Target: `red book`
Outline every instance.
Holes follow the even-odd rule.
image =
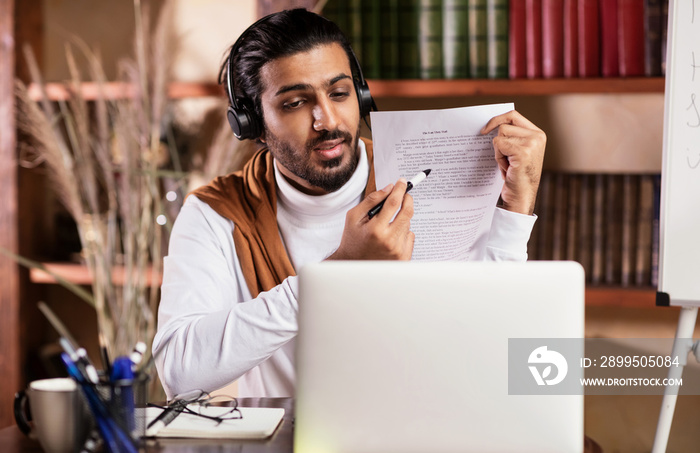
[[[618,0],[618,19],[619,69],[620,76],[641,76],[645,74],[645,59],[644,55],[645,49],[644,24],[644,0]]]
[[[662,6],[663,0],[645,0],[645,27],[644,31],[645,37],[645,76],[659,76],[662,74],[661,70],[662,64],[661,60],[662,30]]]
[[[579,65],[579,75],[582,77],[596,77],[600,76],[600,72],[599,23],[599,15],[598,0],[578,0],[578,14],[579,24],[578,31]]]
[[[544,78],[555,78],[563,76],[564,34],[563,9],[564,5],[563,0],[542,0],[542,73]]]
[[[564,77],[578,77],[578,5],[577,0],[564,0],[563,13],[563,21],[564,25],[563,36],[563,65]]]
[[[619,76],[619,68],[620,66],[618,48],[619,50],[618,37],[618,0],[600,0],[601,34],[601,73],[603,77],[615,77]]]
[[[509,7],[509,75],[510,79],[521,78],[527,77],[527,48],[526,25],[526,0],[510,0]]]
[[[526,32],[527,54],[527,78],[542,78],[542,18],[541,11],[542,0],[526,0]]]

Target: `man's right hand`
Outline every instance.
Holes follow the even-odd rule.
[[[335,260],[410,260],[412,254],[415,238],[414,233],[410,231],[410,221],[413,215],[413,199],[406,191],[407,185],[405,179],[400,179],[396,184],[391,184],[381,190],[371,193],[356,206],[347,213],[345,226],[339,248],[328,258]],[[382,209],[379,213],[370,219],[368,215],[368,211],[385,199],[386,200]]]

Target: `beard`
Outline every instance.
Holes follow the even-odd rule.
[[[289,143],[266,131],[266,141],[270,151],[280,164],[296,176],[321,189],[328,193],[334,192],[341,188],[353,175],[359,162],[358,144],[360,133],[359,123],[354,139],[350,133],[338,130],[328,131],[322,131],[318,136],[311,139],[305,144],[303,149],[296,149]],[[315,163],[312,159],[313,150],[323,141],[343,139],[343,146],[350,145],[351,152],[349,157],[345,153],[335,158]]]

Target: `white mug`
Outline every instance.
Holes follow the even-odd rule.
[[[77,385],[71,378],[53,378],[39,380],[31,382],[27,390],[18,392],[15,396],[15,419],[20,430],[30,437],[37,439],[46,453],[76,453],[81,450],[91,427],[89,410],[83,400]],[[28,399],[31,416],[27,416],[26,405]]]

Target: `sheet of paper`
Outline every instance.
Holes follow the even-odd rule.
[[[492,139],[496,132],[486,136],[479,134],[482,128],[492,117],[515,109],[512,103],[479,106],[438,110],[371,112],[375,172],[377,188],[381,188],[402,178],[410,179],[421,170],[432,169],[429,177],[411,191],[414,200],[415,212],[411,225],[416,237],[413,260],[477,260],[484,257],[491,223],[503,181],[494,157]]]

